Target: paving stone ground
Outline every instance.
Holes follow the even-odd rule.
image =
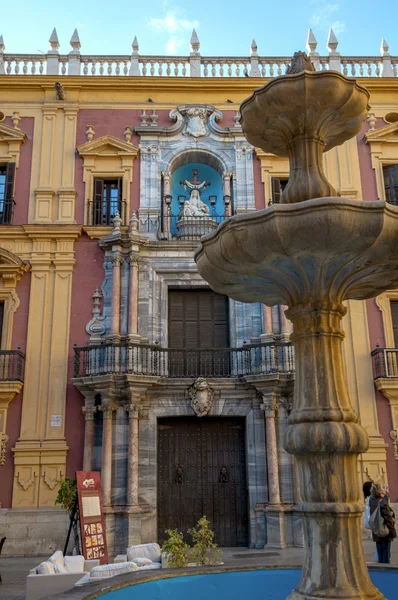
[[[286,566],[301,567],[303,559],[303,548],[292,548],[283,550],[266,547],[260,550],[256,550],[244,548],[223,548],[223,561],[226,567],[234,568],[256,566]],[[25,600],[25,579],[30,569],[34,567],[47,557],[24,557],[22,558],[0,558],[0,571],[3,581],[0,585],[0,600]],[[370,567],[377,564],[374,560],[375,544],[369,540],[364,540],[364,547],[366,560]],[[62,594],[59,598],[63,600],[78,600],[88,593],[81,588],[77,591],[76,587],[74,592]],[[392,555],[391,566],[398,568],[398,540],[392,546]],[[108,581],[113,584],[117,581],[121,582],[128,576],[122,576]],[[134,578],[145,573],[134,574]],[[92,587],[89,591],[94,591]]]

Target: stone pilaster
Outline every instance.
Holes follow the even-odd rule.
[[[111,334],[118,336],[120,333],[120,308],[121,272],[120,274],[121,269],[122,257],[119,255],[113,255],[109,259],[113,267],[112,272],[112,288],[111,321]]]
[[[53,176],[54,149],[56,134],[56,124],[57,108],[50,106],[45,106],[43,109],[43,121],[39,178],[39,185],[35,191],[36,199],[36,206],[34,223],[51,223],[53,220],[53,201],[54,195]]]
[[[138,462],[139,440],[139,408],[138,404],[127,404],[125,408],[129,416],[128,447],[128,465],[127,488],[127,505],[130,507],[138,507]]]
[[[139,341],[138,330],[138,296],[139,288],[138,290],[139,282],[139,260],[138,255],[130,254],[128,258],[129,268],[129,280],[128,325],[128,333],[130,341]]]
[[[101,469],[101,480],[103,495],[103,501],[104,507],[111,507],[112,481],[112,455],[113,433],[113,412],[116,410],[117,406],[112,400],[103,398],[102,403],[98,408],[103,414],[102,450]]]
[[[279,482],[278,459],[277,444],[275,422],[275,415],[277,408],[277,401],[274,392],[271,391],[269,394],[263,394],[263,403],[261,406],[264,412],[266,431],[267,465],[268,476],[269,504],[280,504],[280,491]]]
[[[94,444],[94,434],[95,422],[94,417],[97,407],[91,404],[86,401],[86,405],[81,408],[85,416],[85,424],[84,447],[83,467],[83,471],[91,471],[93,468]]]
[[[76,134],[78,107],[75,106],[64,107],[64,122],[63,143],[62,166],[61,186],[58,192],[57,223],[75,223],[75,204],[76,192],[74,183],[75,169]]]
[[[261,342],[268,342],[273,341],[273,335],[272,312],[272,308],[262,303],[262,333],[260,337]]]

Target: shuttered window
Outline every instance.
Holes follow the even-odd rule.
[[[280,202],[282,193],[288,182],[288,180],[286,179],[281,179],[274,177],[271,179],[272,197],[269,204],[271,205],[274,204],[279,204]]]
[[[97,178],[94,182],[94,193],[92,219],[92,225],[111,225],[117,213],[118,211],[124,225],[125,219],[122,198],[122,183],[121,179],[111,180],[106,180]]]
[[[10,162],[6,165],[0,166],[0,224],[11,224],[12,220],[14,200],[14,192],[15,170],[15,163]]]
[[[229,346],[228,307],[228,298],[212,291],[204,290],[169,290],[169,347],[174,348],[199,349],[204,348],[225,348]]]
[[[386,202],[396,206],[398,206],[398,165],[391,165],[383,168],[384,184],[385,186]]]
[[[3,329],[4,311],[4,302],[0,302],[0,344],[1,342]]]
[[[393,328],[394,336],[395,348],[398,348],[398,301],[390,301],[391,312]]]
[[[208,290],[170,290],[169,295],[169,349],[169,373],[170,377],[228,376],[230,372],[230,352],[224,349],[229,348],[228,302],[227,297]]]

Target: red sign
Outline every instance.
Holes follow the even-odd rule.
[[[84,558],[88,560],[95,559],[99,559],[101,564],[108,564],[108,557],[103,507],[102,493],[100,477],[100,473],[92,471],[88,472],[76,472],[80,520],[81,534]]]

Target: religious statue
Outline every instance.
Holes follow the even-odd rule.
[[[190,190],[190,199],[184,203],[183,210],[183,216],[203,216],[209,214],[209,208],[200,198],[200,194],[206,187],[210,186],[210,182],[199,182],[198,177],[198,170],[194,169],[193,172],[193,181],[184,180],[179,183],[185,187],[183,188]]]

